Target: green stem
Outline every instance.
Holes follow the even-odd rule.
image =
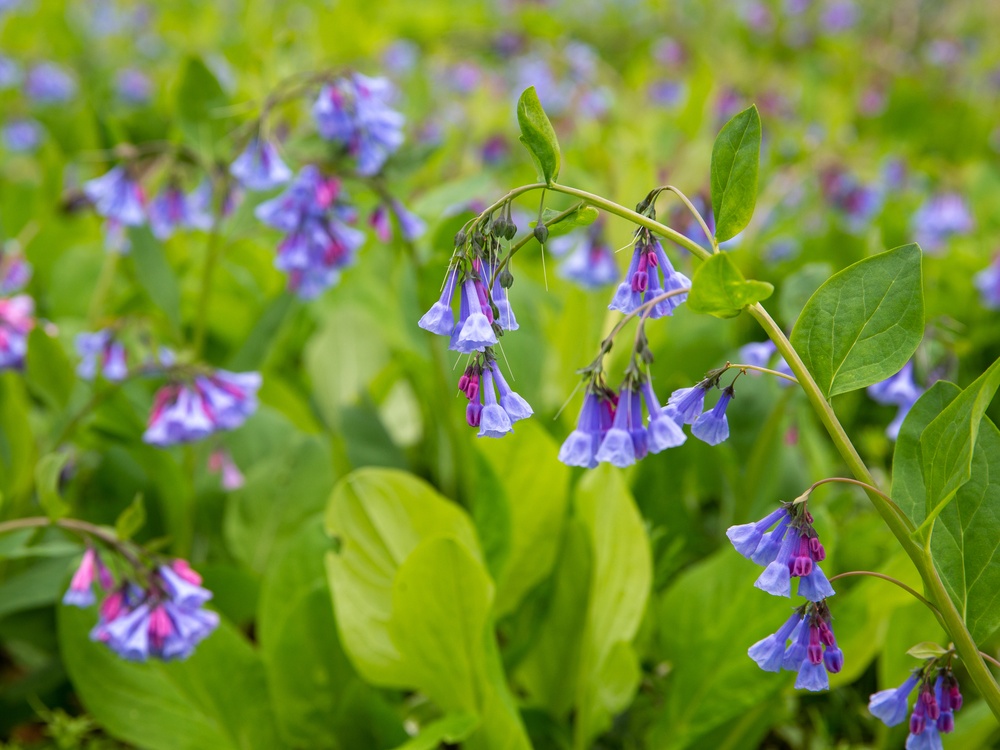
[[[914,564],[923,581],[930,600],[940,611],[942,620],[972,680],[996,717],[1000,720],[1000,688],[981,657],[977,646],[949,595],[930,557],[911,536],[908,525],[882,493],[876,490],[875,480],[840,423],[830,404],[784,333],[760,303],[747,307],[747,312],[754,317],[774,343],[794,374],[820,420],[851,472],[857,479],[870,487],[866,492],[876,510]],[[644,227],[680,245],[702,260],[707,260],[711,254],[684,235],[630,209],[588,192],[552,183],[548,189],[579,198],[594,206]]]
[[[492,288],[494,282],[501,271],[507,267],[513,255],[530,242],[535,239],[533,234],[528,234],[517,242],[511,245],[503,260],[499,262],[489,282],[489,288]],[[575,212],[582,207],[583,203],[579,202],[559,213],[548,221],[544,222],[546,227],[556,224]]]
[[[671,192],[679,198],[699,224],[701,227],[713,249],[713,254],[719,252],[719,248],[714,236],[703,217],[686,195],[679,189],[672,185],[665,185],[662,190]]]
[[[206,255],[194,326],[193,346],[196,356],[202,356],[207,327],[208,308],[211,296],[213,275],[217,264],[221,248],[219,226],[219,221],[217,217],[213,222],[207,241]]]
[[[90,536],[100,540],[117,551],[136,568],[141,568],[145,567],[136,555],[128,548],[127,544],[113,533],[101,527],[77,519],[65,518],[53,520],[47,517],[27,517],[0,523],[0,535],[25,528],[38,528],[48,526],[56,526],[80,535]]]
[[[869,571],[848,571],[830,577],[829,580],[832,582],[841,578],[855,576],[865,576],[878,578],[892,583],[904,590],[920,601],[926,606],[933,611],[936,616],[940,617],[940,613],[936,606],[918,592],[913,589],[899,580],[885,574]]]
[[[797,379],[784,373],[778,371],[763,367],[748,364],[732,363],[727,362],[726,369],[736,369],[744,371],[749,370],[766,374],[782,378],[796,384],[798,383]]]

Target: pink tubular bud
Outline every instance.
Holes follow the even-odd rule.
[[[648,266],[655,268],[658,267],[658,259],[655,252],[650,252],[646,254]]]
[[[176,574],[188,582],[197,585],[201,585],[202,581],[202,577],[190,567],[189,563],[185,560],[178,558],[171,563],[171,567]]]
[[[638,271],[632,276],[631,283],[632,292],[645,292],[648,287],[648,273],[644,271]]]
[[[940,714],[940,707],[933,693],[929,690],[921,694],[920,698],[924,705],[927,718],[936,721]]]
[[[474,401],[477,399],[479,392],[479,375],[474,375],[469,378],[469,381],[465,390],[466,394],[470,401]]]
[[[467,424],[472,427],[476,427],[480,426],[481,413],[483,408],[481,404],[477,402],[472,402],[468,404],[466,411],[466,416]]]
[[[458,390],[462,392],[466,392],[470,381],[469,375],[463,373],[458,382]]]
[[[951,705],[953,710],[957,710],[961,709],[963,702],[963,697],[960,691],[959,687],[956,683],[951,685],[948,691]]]

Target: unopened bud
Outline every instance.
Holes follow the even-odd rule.
[[[467,240],[467,236],[464,230],[460,230],[460,231],[456,233],[454,240],[455,247],[460,247],[464,246]]]
[[[505,224],[505,228],[504,239],[508,240],[512,240],[516,236],[517,232],[517,227],[515,223],[508,218]]]
[[[497,278],[499,285],[504,289],[510,289],[514,282],[514,278],[512,273],[505,267],[500,273]]]
[[[544,244],[547,240],[549,233],[548,228],[544,224],[540,224],[535,227],[533,233],[535,238],[540,244]]]

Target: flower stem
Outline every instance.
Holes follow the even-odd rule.
[[[931,602],[919,593],[907,585],[895,578],[881,573],[869,571],[848,571],[829,577],[830,582],[846,577],[857,576],[866,576],[873,577],[888,581],[894,584],[907,592],[920,601],[926,606],[933,611],[936,616],[940,619],[941,615],[937,607]]]
[[[727,362],[725,369],[737,369],[743,371],[749,370],[771,375],[785,379],[793,383],[798,384],[798,380],[794,377],[782,372],[754,365],[734,363]]]
[[[119,552],[134,567],[141,569],[145,567],[123,540],[119,539],[114,533],[93,524],[78,519],[64,518],[54,520],[44,516],[15,519],[0,524],[0,535],[25,528],[38,528],[48,526],[56,526],[80,535],[93,537]]]

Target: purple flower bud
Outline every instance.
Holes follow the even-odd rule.
[[[844,656],[842,651],[837,647],[833,647],[824,649],[823,660],[826,670],[830,673],[838,673],[842,670],[844,663]]]

